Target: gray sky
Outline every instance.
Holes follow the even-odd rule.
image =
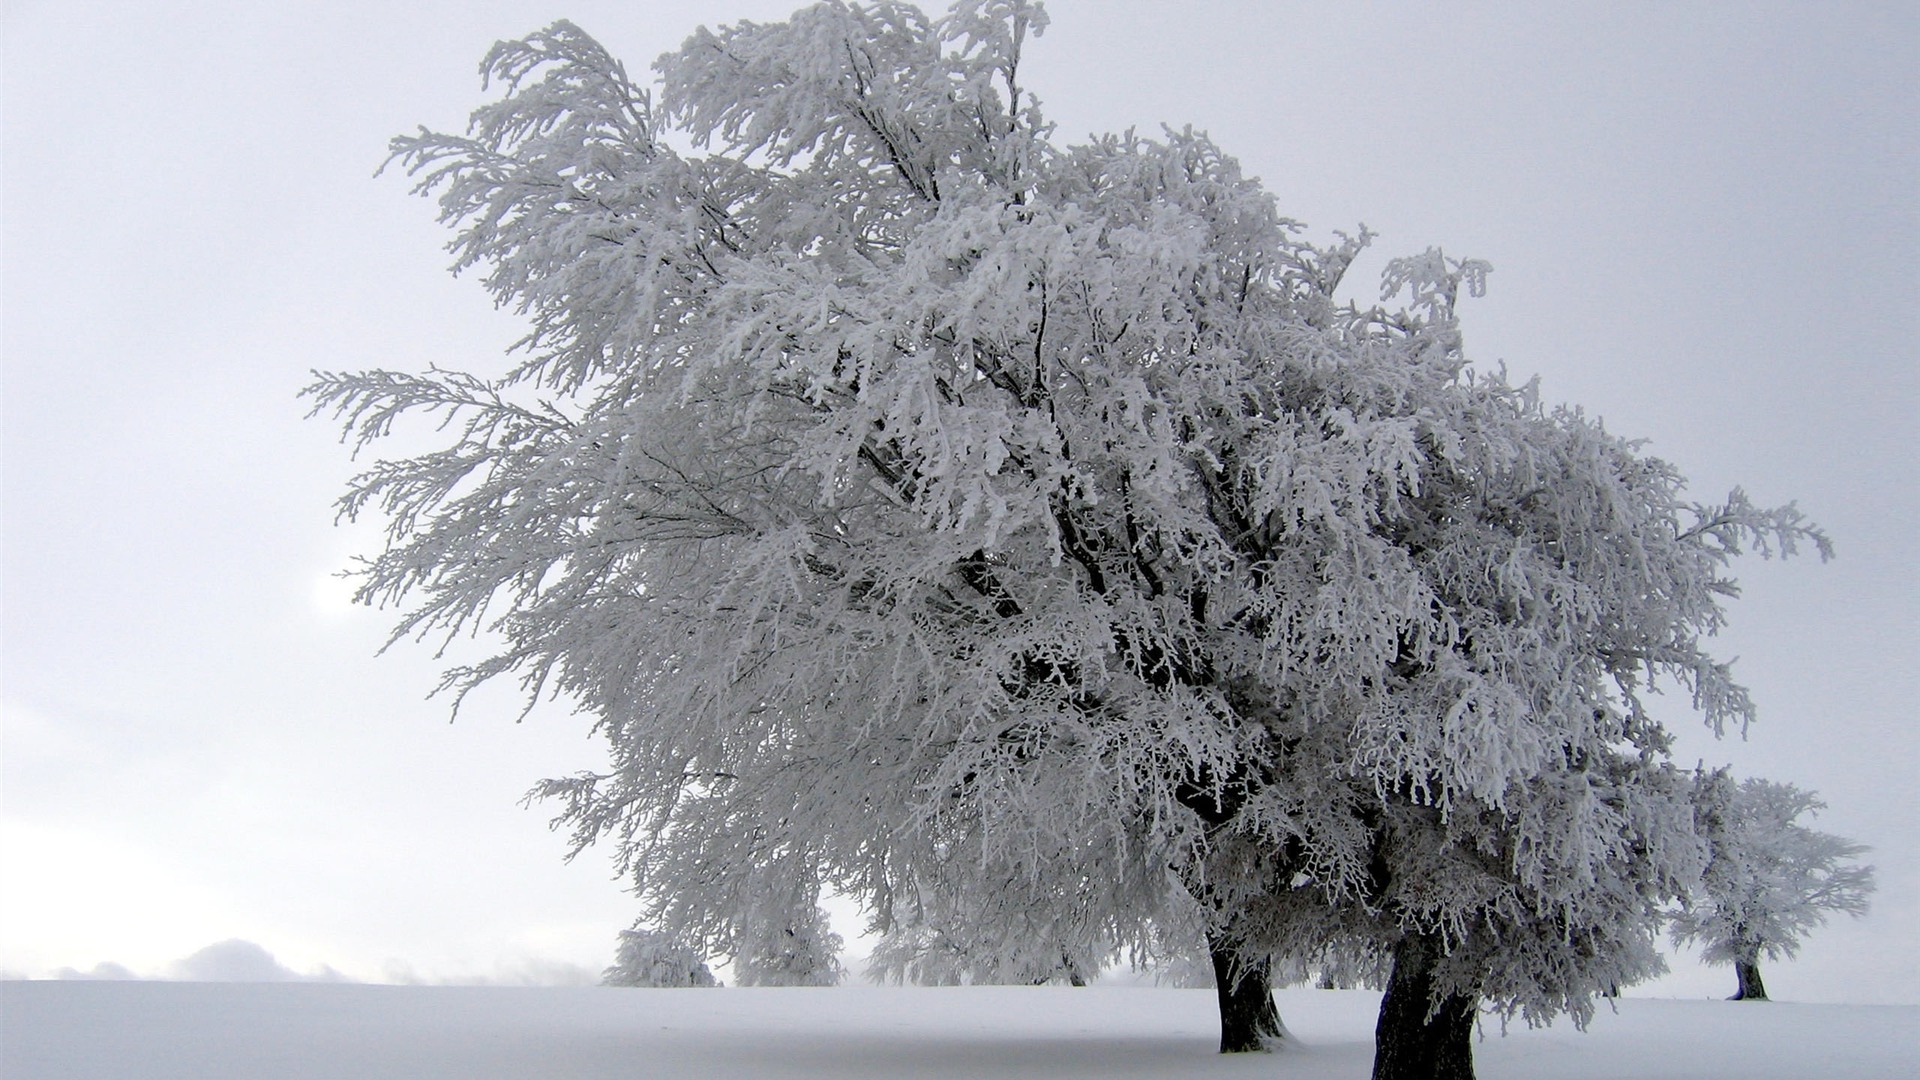
[[[392,175],[372,180],[388,137],[420,125],[455,128],[482,98],[475,67],[490,43],[571,17],[639,72],[699,23],[784,17],[791,0],[203,4],[10,0],[4,14],[3,574],[0,578],[0,967],[30,976],[109,962],[154,974],[212,942],[244,937],[299,971],[328,965],[353,978],[542,978],[603,965],[634,911],[598,852],[562,866],[563,841],[517,799],[534,781],[596,764],[582,718],[542,711],[520,726],[509,694],[478,699],[449,726],[431,648],[403,643],[376,660],[389,616],[349,608],[329,576],[369,535],[333,527],[331,505],[352,468],[329,425],[306,421],[294,395],[313,367],[491,367],[518,330],[473,281],[449,279],[432,208]],[[1055,0],[1052,29],[1029,50],[1027,80],[1066,139],[1163,122],[1206,129],[1319,238],[1364,223],[1382,236],[1351,280],[1370,286],[1386,257],[1436,246],[1493,262],[1490,294],[1463,307],[1468,349],[1484,367],[1503,362],[1681,466],[1704,501],[1739,483],[1765,504],[1795,499],[1836,537],[1836,562],[1747,563],[1720,655],[1735,657],[1763,712],[1747,741],[1713,742],[1674,700],[1682,756],[1819,789],[1832,806],[1815,824],[1874,845],[1881,886],[1872,916],[1816,932],[1796,962],[1767,969],[1776,997],[1920,1002],[1920,731],[1919,354],[1913,329],[1920,312],[1920,16],[1910,4],[1355,4]],[[1732,977],[1680,958],[1661,989],[1692,996],[1727,992]]]

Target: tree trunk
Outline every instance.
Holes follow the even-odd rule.
[[[1074,987],[1085,987],[1087,984],[1077,964],[1071,956],[1063,950],[1061,959],[1063,967],[1070,985]]]
[[[1729,1000],[1740,1001],[1744,1000],[1765,1001],[1769,999],[1761,978],[1756,958],[1748,960],[1736,960],[1735,966],[1738,982],[1737,992]]]
[[[1264,956],[1252,961],[1247,960],[1235,945],[1211,933],[1208,942],[1215,978],[1221,1021],[1220,1053],[1239,1053],[1267,1050],[1284,1038],[1285,1032],[1273,1000],[1269,959]]]
[[[1471,1040],[1478,1002],[1472,997],[1453,995],[1432,1007],[1433,975],[1441,955],[1439,941],[1426,935],[1409,935],[1396,945],[1388,987],[1382,1000],[1377,1025],[1373,1080],[1473,1080]]]

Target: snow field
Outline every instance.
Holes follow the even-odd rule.
[[[0,1076],[13,1080],[554,1080],[676,1078],[1096,1078],[1244,1077],[1361,1080],[1369,1074],[1375,992],[1288,990],[1276,994],[1282,1015],[1300,1044],[1275,1054],[1219,1057],[1212,991],[1046,987],[657,990],[597,988],[406,987],[377,985],[15,981],[0,984]],[[1481,1080],[1776,1080],[1909,1078],[1920,1063],[1920,1006],[1852,1006],[1625,999],[1582,1034],[1565,1025],[1538,1031],[1485,1024],[1476,1054]]]

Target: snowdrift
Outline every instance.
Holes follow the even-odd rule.
[[[1212,992],[1121,987],[1057,988],[639,990],[603,988],[408,987],[376,985],[14,981],[0,984],[0,1074],[10,1080],[441,1080],[575,1080],[579,1078],[1080,1078],[1244,1077],[1361,1080],[1369,1073],[1376,993],[1290,989],[1277,995],[1281,1012],[1300,1044],[1273,1054],[1220,1057]],[[1567,1027],[1499,1033],[1497,1022],[1485,1023],[1476,1051],[1481,1080],[1803,1080],[1810,1077],[1905,1080],[1920,1062],[1920,1006],[1851,1006],[1624,999],[1582,1033]]]

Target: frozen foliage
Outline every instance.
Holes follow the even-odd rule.
[[[1873,867],[1853,864],[1866,846],[1809,828],[1798,819],[1817,813],[1826,803],[1793,785],[1761,779],[1733,780],[1725,769],[1699,773],[1695,781],[1695,800],[1712,855],[1701,884],[1690,903],[1674,912],[1671,933],[1677,944],[1698,943],[1707,962],[1734,965],[1740,982],[1735,998],[1766,999],[1758,968],[1759,960],[1792,957],[1802,938],[1834,912],[1865,915],[1874,885]]]
[[[1191,129],[1059,145],[1020,78],[1021,53],[1045,15],[1019,0],[965,0],[937,19],[902,4],[819,3],[778,24],[703,29],[658,63],[658,99],[570,23],[494,48],[482,70],[505,91],[458,136],[425,131],[394,141],[394,158],[439,200],[457,262],[530,322],[518,365],[503,374],[322,373],[308,393],[365,448],[411,412],[446,424],[445,450],[370,466],[341,507],[387,517],[388,545],[363,571],[360,599],[402,609],[397,638],[497,629],[500,651],[447,677],[457,692],[503,675],[578,703],[610,745],[612,769],[543,783],[579,846],[609,838],[655,926],[748,964],[801,927],[823,887],[860,898],[897,952],[882,973],[947,980],[1040,977],[1057,953],[1067,965],[1204,939],[1220,986],[1224,1049],[1252,1049],[1282,1031],[1266,989],[1276,973],[1329,963],[1390,978],[1382,1052],[1439,1024],[1459,1040],[1478,1003],[1541,1021],[1656,969],[1656,920],[1707,861],[1665,733],[1641,703],[1655,679],[1680,682],[1713,728],[1748,723],[1752,703],[1700,640],[1721,624],[1733,556],[1828,546],[1794,509],[1686,499],[1681,474],[1585,416],[1466,363],[1453,306],[1485,285],[1487,266],[1433,252],[1389,264],[1382,308],[1335,296],[1367,233],[1313,245],[1222,149]]]
[[[655,930],[638,928],[621,931],[615,962],[603,972],[602,985],[626,987],[716,987],[718,983],[702,957],[694,950],[676,942],[668,935]]]

